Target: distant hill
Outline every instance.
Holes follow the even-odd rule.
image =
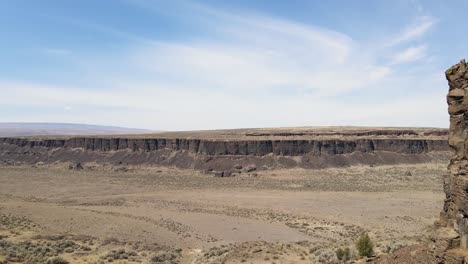
[[[105,135],[126,134],[138,134],[152,132],[154,132],[149,130],[128,128],[108,126],[91,125],[83,124],[54,123],[53,123],[0,123],[0,137],[23,136],[53,135],[100,135],[107,134]]]

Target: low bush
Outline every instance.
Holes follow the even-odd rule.
[[[340,248],[337,250],[336,251],[336,255],[339,261],[341,261],[345,262],[351,259],[351,253],[349,248],[348,247],[344,249]]]
[[[356,247],[360,256],[367,257],[369,257],[373,255],[374,253],[374,247],[372,242],[368,234],[367,233],[363,233],[359,239],[356,244]]]

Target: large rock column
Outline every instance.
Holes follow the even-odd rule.
[[[448,110],[450,117],[449,143],[452,153],[451,159],[448,168],[448,174],[444,178],[444,190],[446,194],[446,198],[441,216],[441,220],[447,227],[452,227],[459,233],[460,239],[460,246],[466,249],[468,246],[468,132],[468,66],[464,60],[453,66],[445,72],[449,85],[449,92],[447,96]]]

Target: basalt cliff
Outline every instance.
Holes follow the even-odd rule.
[[[62,162],[92,162],[116,164],[155,164],[202,170],[227,171],[240,166],[253,166],[259,169],[300,167],[305,168],[322,168],[362,164],[371,165],[429,162],[448,158],[447,129],[353,128],[297,128],[295,129],[277,129],[223,130],[207,132],[177,132],[135,136],[57,137],[16,137],[0,138],[0,163],[18,163],[33,164],[39,162],[47,163]]]

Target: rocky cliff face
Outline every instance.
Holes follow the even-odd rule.
[[[468,133],[468,66],[464,60],[445,71],[449,86],[449,91],[447,96],[448,110],[450,117],[449,144],[452,154],[448,168],[449,171],[444,180],[444,189],[446,194],[446,198],[441,216],[441,220],[448,226],[453,227],[457,230],[460,236],[460,244],[462,248],[468,249],[468,151]]]
[[[212,170],[231,171],[240,166],[254,166],[259,169],[300,167],[311,168],[340,167],[361,164],[373,165],[386,164],[417,163],[439,161],[447,159],[448,145],[445,139],[424,136],[416,138],[361,138],[341,140],[333,139],[302,139],[216,140],[180,138],[155,138],[81,137],[62,139],[46,139],[36,140],[29,138],[0,138],[0,164],[33,164],[39,162],[49,163],[70,161],[107,163],[114,164],[153,164],[201,170]]]
[[[377,151],[384,151],[407,154],[416,154],[425,153],[433,151],[445,151],[449,149],[446,140],[406,139],[368,139],[346,140],[262,140],[240,141],[224,141],[189,139],[153,139],[109,138],[81,138],[61,139],[33,140],[18,138],[0,138],[0,143],[30,148],[46,148],[50,149],[59,148],[66,148],[73,149],[80,148],[84,150],[97,151],[103,152],[124,150],[150,152],[165,149],[177,151],[184,150],[195,154],[212,155],[251,155],[262,156],[270,154],[282,156],[299,156],[307,154],[316,156],[325,155],[331,155],[350,154],[356,152],[360,152],[365,153]]]

